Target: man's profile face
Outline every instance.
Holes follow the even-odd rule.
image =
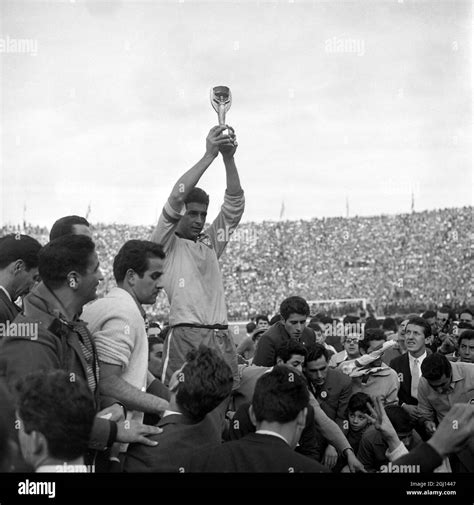
[[[180,219],[177,230],[184,238],[196,241],[204,226],[206,221],[208,206],[201,203],[191,202],[187,204],[185,213]]]
[[[458,352],[462,362],[470,363],[474,363],[474,337],[472,338],[465,338],[460,340],[459,350]]]
[[[34,267],[27,269],[25,264],[23,269],[17,273],[15,280],[15,286],[13,298],[14,300],[20,296],[24,296],[29,293],[29,292],[40,279],[38,271],[38,267]]]
[[[426,319],[426,320],[430,326],[432,331],[433,332],[435,332],[437,330],[437,326],[436,317],[434,316],[432,317]]]
[[[136,298],[140,304],[155,304],[159,292],[163,287],[162,277],[164,266],[164,260],[156,257],[151,257],[147,259],[148,267],[141,278],[136,274],[134,287],[133,287]]]
[[[328,371],[328,363],[325,357],[322,356],[316,360],[307,363],[306,368],[306,374],[309,381],[314,385],[321,386],[325,383]]]
[[[415,324],[408,324],[405,333],[405,338],[406,348],[410,354],[423,353],[426,347],[426,341],[423,328]]]
[[[156,377],[160,376],[162,369],[162,364],[163,352],[164,344],[158,343],[152,346],[149,352],[149,356],[148,367],[149,371]]]
[[[284,323],[285,328],[290,337],[298,339],[300,338],[306,325],[307,316],[302,314],[292,313]]]
[[[81,297],[84,304],[85,304],[97,298],[97,289],[99,284],[104,278],[100,266],[99,260],[96,252],[94,251],[89,258],[89,264],[87,268],[86,273],[80,276],[80,285],[77,292]]]
[[[87,236],[92,239],[94,238],[90,229],[87,225],[83,224],[75,224],[71,227],[72,231],[72,235],[83,235]]]

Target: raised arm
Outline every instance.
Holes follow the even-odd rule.
[[[231,147],[231,141],[230,137],[221,133],[228,127],[223,125],[221,126],[214,126],[210,131],[206,139],[206,151],[204,155],[195,165],[179,178],[173,188],[168,200],[169,204],[176,212],[180,212],[183,206],[185,198],[196,185],[204,173],[218,155],[220,148]]]

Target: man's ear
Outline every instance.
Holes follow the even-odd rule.
[[[128,269],[125,275],[125,279],[128,283],[129,285],[133,286],[135,285],[136,273],[133,269]]]
[[[67,274],[66,280],[67,278],[67,286],[76,291],[79,286],[79,275],[76,271],[72,271]]]
[[[26,270],[26,266],[25,262],[21,259],[17,259],[19,260],[14,261],[13,267],[13,271],[14,275],[16,275],[22,271],[24,271]]]
[[[309,408],[305,407],[298,413],[297,420],[297,425],[300,426],[305,427],[306,423],[306,420],[308,409]]]
[[[257,420],[255,415],[254,410],[252,405],[250,405],[248,411],[250,420],[252,424],[256,427],[257,427]]]
[[[276,365],[284,365],[284,362],[282,358],[278,357],[277,357],[276,361]]]

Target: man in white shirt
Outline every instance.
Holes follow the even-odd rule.
[[[162,286],[164,252],[160,245],[149,241],[139,240],[129,240],[122,247],[114,259],[113,268],[117,287],[113,288],[106,296],[85,307],[82,316],[87,323],[96,345],[100,367],[100,387],[101,395],[114,398],[128,409],[128,418],[143,422],[143,413],[160,414],[168,407],[168,401],[146,392],[147,388],[155,378],[148,370],[148,341],[145,312],[141,304],[153,304]]]
[[[429,351],[426,347],[426,339],[431,336],[431,327],[429,323],[426,319],[419,317],[412,317],[407,323],[405,331],[405,341],[407,352],[398,357],[393,359],[390,363],[390,367],[396,371],[400,382],[400,386],[398,394],[399,404],[409,413],[413,420],[417,420],[418,390],[418,386],[421,376],[421,365]]]

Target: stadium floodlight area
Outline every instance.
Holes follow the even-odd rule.
[[[342,312],[339,315],[345,314],[344,308],[350,306],[359,308],[365,311],[367,306],[367,298],[341,298],[337,299],[329,299],[307,300],[308,305],[310,306],[310,312],[312,317],[319,312],[324,311],[330,312],[336,310]],[[353,311],[355,309],[352,309],[347,312]]]

